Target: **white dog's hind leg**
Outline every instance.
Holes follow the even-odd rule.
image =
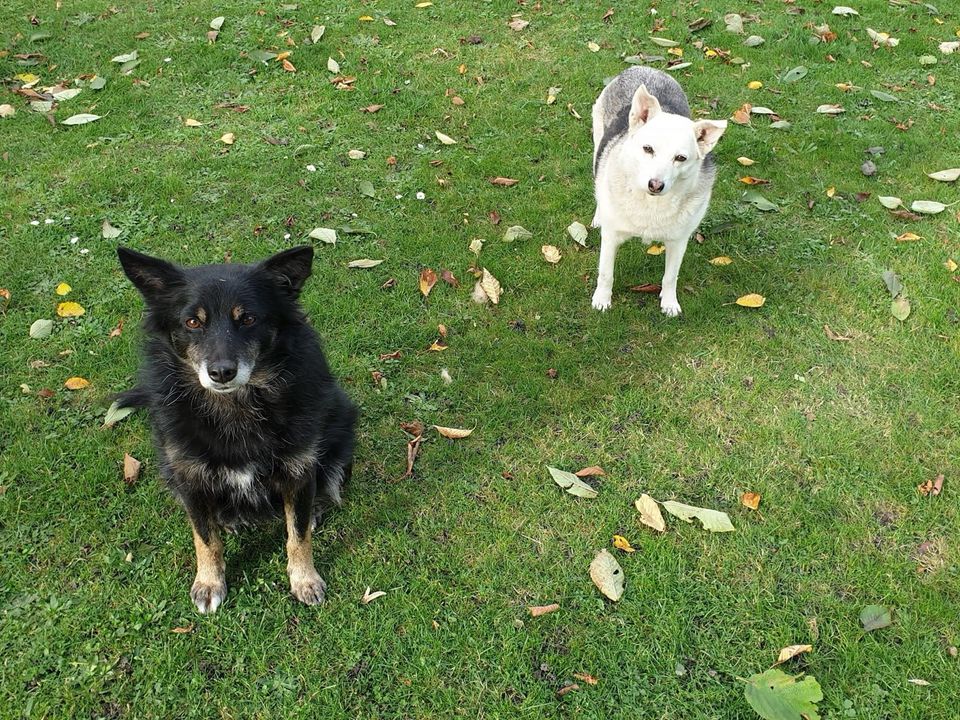
[[[593,308],[605,312],[611,305],[612,287],[616,254],[620,246],[630,237],[622,233],[607,230],[601,227],[601,244],[598,271],[597,287],[592,299]]]
[[[666,315],[672,317],[680,315],[682,311],[677,298],[677,287],[678,275],[688,242],[688,238],[664,242],[665,250],[665,268],[660,295],[661,301],[661,311]]]

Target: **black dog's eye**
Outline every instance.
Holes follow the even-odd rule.
[[[186,327],[193,330],[202,328],[202,322],[196,317],[189,317],[185,322]]]
[[[653,147],[649,145],[645,145],[644,144],[643,149],[647,154],[653,155],[654,153]]]
[[[249,327],[255,323],[256,319],[254,315],[250,314],[244,314],[240,320],[241,325]]]
[[[677,162],[683,162],[687,160],[687,156],[680,154],[675,156],[674,160]]]

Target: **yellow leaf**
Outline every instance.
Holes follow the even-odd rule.
[[[441,436],[451,439],[460,439],[465,438],[472,434],[473,429],[464,429],[440,426],[434,425],[434,427]]]
[[[747,84],[747,88],[755,90],[763,87],[763,83],[759,81],[752,81]]]
[[[718,256],[708,261],[715,266],[725,266],[729,265],[733,262],[732,259],[726,256]]]
[[[743,166],[750,166],[756,163],[755,161],[745,156],[737,157],[737,162]]]
[[[828,198],[830,198],[834,197],[836,190],[834,186],[830,186],[826,191],[826,194]]]
[[[647,254],[654,255],[660,255],[665,251],[665,247],[662,245],[654,244],[649,246],[646,250]]]
[[[286,59],[291,55],[291,51],[285,51],[278,54],[275,59],[276,62],[281,62]]]
[[[21,73],[14,76],[14,79],[21,81],[23,83],[23,87],[28,88],[37,83],[40,79],[37,75],[30,73]]]
[[[635,550],[626,538],[620,535],[613,535],[613,546],[627,553],[631,553],[635,552]]]
[[[672,47],[667,50],[668,53],[674,55],[678,57],[683,57],[683,49],[679,47]]]
[[[958,269],[958,265],[952,258],[948,258],[944,265],[948,270],[950,272],[954,272]]]
[[[433,2],[420,2],[415,5],[415,9],[416,8],[420,9],[432,6]]]
[[[788,646],[782,649],[779,654],[778,659],[775,665],[781,664],[800,654],[812,651],[812,645],[806,644]]]
[[[234,144],[235,140],[235,133],[226,133],[220,137],[220,141],[225,144],[230,145]]]
[[[373,21],[373,17],[368,15],[364,15],[357,18],[362,22],[368,22]]]
[[[761,495],[753,492],[745,492],[741,497],[741,504],[750,509],[757,510],[761,500]]]
[[[204,124],[192,118],[188,118],[184,120],[184,125],[188,127],[200,127]]]
[[[57,315],[61,317],[78,317],[85,314],[85,309],[78,303],[70,301],[60,303],[57,307]]]
[[[79,390],[87,387],[90,385],[90,381],[82,377],[75,376],[67,379],[63,385],[69,390]]]
[[[541,251],[545,260],[551,264],[558,264],[562,256],[560,251],[556,246],[550,245],[542,245]]]
[[[644,494],[634,502],[635,506],[640,515],[640,519],[643,524],[659,532],[664,532],[666,528],[665,522],[659,508],[658,503],[648,495]]]
[[[755,293],[751,293],[740,297],[735,301],[737,305],[750,308],[758,308],[764,305],[765,301],[765,297]]]
[[[904,232],[896,237],[896,242],[906,242],[915,241],[923,239],[922,237],[912,232]]]
[[[741,183],[749,185],[765,184],[769,182],[755,177],[749,176],[744,176],[739,179]]]
[[[708,49],[704,54],[706,58],[710,58],[717,57],[718,53],[712,49]]]
[[[55,292],[56,294],[62,296],[67,295],[72,289],[70,285],[64,282],[62,282],[57,285]]]
[[[427,298],[438,279],[436,272],[431,268],[424,268],[421,272],[419,278],[419,288],[423,296]]]

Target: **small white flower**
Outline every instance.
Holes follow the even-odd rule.
[[[163,59],[164,62],[168,63],[172,61],[172,58],[168,57]]]
[[[86,255],[90,252],[88,248],[83,248],[79,251],[81,255]]]
[[[55,221],[52,219],[48,218],[44,220],[44,223],[48,225],[53,224]]]
[[[306,166],[306,170],[310,172],[316,172],[316,167],[317,166],[310,164]]]
[[[30,225],[34,226],[38,226],[40,224],[39,220],[32,220],[31,222],[30,220]]]
[[[289,233],[285,233],[283,237],[284,240],[289,240],[291,236],[291,234]]]
[[[402,194],[396,194],[395,197],[395,199],[399,200],[403,198]]]
[[[64,219],[66,221],[70,221],[72,219],[71,216],[65,216]]]
[[[77,244],[79,240],[79,237],[75,236],[71,238],[70,239],[70,243],[73,244]]]
[[[424,192],[421,191],[416,193],[416,199],[421,200],[425,200],[426,196]]]

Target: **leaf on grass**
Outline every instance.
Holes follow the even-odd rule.
[[[918,200],[911,204],[910,209],[914,212],[924,214],[937,214],[941,212],[946,208],[945,204],[936,201]]]
[[[31,324],[29,331],[29,337],[35,339],[43,339],[51,335],[53,327],[53,321],[49,319],[38,319]]]
[[[805,77],[808,73],[808,69],[804,66],[796,66],[785,73],[781,78],[783,82],[790,83],[795,82]]]
[[[756,161],[744,156],[742,156],[737,158],[738,163],[744,166],[752,166]]]
[[[531,616],[535,618],[554,612],[560,609],[560,605],[556,603],[542,606],[532,606],[528,607]]]
[[[70,100],[80,94],[82,90],[79,88],[72,88],[56,91],[51,93],[54,100],[61,102]]]
[[[221,29],[223,24],[225,20],[225,16],[218,16],[210,21],[209,25],[210,29],[218,31]]]
[[[386,595],[386,591],[375,591],[371,592],[371,589],[368,585],[365,590],[364,594],[361,599],[361,603],[365,605],[377,599]]]
[[[664,532],[666,529],[666,525],[659,507],[658,503],[647,494],[643,494],[636,500],[634,504],[640,515],[640,521],[645,525],[659,532]]]
[[[752,308],[758,308],[763,306],[765,302],[765,297],[756,293],[752,293],[739,297],[735,302],[736,304],[743,307]]]
[[[846,6],[837,6],[832,9],[832,14],[843,16],[855,16],[859,15],[858,11],[850,7]]]
[[[727,514],[723,512],[689,505],[673,501],[662,502],[663,507],[671,514],[687,522],[692,522],[692,518],[697,518],[706,530],[713,532],[731,532],[735,530]]]
[[[827,338],[833,341],[849,341],[853,339],[852,337],[842,335],[834,331],[828,324],[824,324],[823,328]]]
[[[952,168],[932,173],[928,173],[928,177],[941,182],[953,182],[960,179],[960,168]]]
[[[662,286],[658,283],[646,283],[639,285],[633,286],[629,288],[631,292],[634,292],[648,294],[654,294],[658,293],[662,290]]]
[[[325,32],[325,26],[321,25],[314,25],[311,31],[310,37],[311,43],[315,44],[319,42],[322,38]]]
[[[775,665],[779,665],[786,662],[800,654],[813,651],[812,645],[808,644],[798,644],[785,647],[780,650],[777,661],[776,661]]]
[[[952,259],[953,258],[948,258],[944,263],[944,265],[949,272],[953,273],[957,271],[958,267],[960,267],[957,262]]]
[[[328,58],[327,67],[328,71],[334,74],[338,74],[340,71],[340,66],[338,62],[332,58]]]
[[[546,466],[556,484],[570,494],[578,497],[589,498],[594,498],[598,495],[597,491],[581,480],[575,474],[549,466]]]
[[[898,321],[905,321],[910,314],[911,310],[911,305],[909,299],[901,295],[899,295],[891,301],[891,313]]]
[[[327,244],[335,244],[337,240],[337,234],[335,230],[330,228],[318,227],[310,231],[309,237],[313,239],[318,240]]]
[[[269,51],[261,50],[255,50],[247,53],[248,57],[256,61],[265,63],[277,57],[277,54]]]
[[[15,110],[12,105],[8,104],[2,104],[0,107],[0,118],[7,118],[15,116]]]
[[[58,304],[56,312],[58,316],[66,318],[71,317],[78,317],[85,314],[85,310],[79,303],[71,301],[67,301]]]
[[[503,177],[498,176],[498,177],[489,178],[489,182],[494,185],[506,187],[510,187],[517,184],[519,181],[518,179]]]
[[[127,453],[124,454],[123,469],[123,478],[126,485],[133,485],[136,481],[138,479],[142,463],[137,459]]]
[[[420,291],[424,297],[428,296],[439,278],[436,273],[432,268],[424,268],[419,275],[419,287]]]
[[[57,285],[55,289],[55,293],[60,296],[64,296],[68,294],[72,289],[70,285],[64,282],[62,282]]]
[[[479,255],[482,249],[484,241],[479,238],[475,238],[469,243],[468,249],[476,255]]]
[[[892,196],[878,196],[878,200],[884,207],[892,210],[902,205],[902,199],[898,197]]]
[[[194,629],[195,625],[193,623],[189,623],[189,624],[185,626],[175,627],[169,631],[173,634],[187,634],[191,633]]]
[[[350,149],[347,154],[348,157],[353,160],[360,160],[366,158],[366,152],[358,149]]]
[[[518,225],[514,225],[507,228],[503,238],[505,242],[511,242],[520,239],[528,239],[533,237],[533,233]]]
[[[202,127],[203,123],[195,119],[191,118],[186,118],[183,123],[186,127]]]
[[[606,476],[606,474],[602,467],[598,466],[588,466],[574,473],[577,477],[601,477]]]
[[[665,253],[665,246],[660,244],[653,244],[647,247],[646,253],[652,255],[656,256]]]
[[[589,674],[585,673],[573,673],[573,677],[580,680],[585,682],[590,685],[595,685],[598,683],[598,679]]]
[[[765,212],[774,211],[778,211],[779,207],[775,204],[767,199],[762,194],[755,190],[747,190],[742,197],[743,201],[750,203],[759,210]]]
[[[236,137],[234,133],[229,132],[222,135],[219,139],[219,141],[227,145],[234,145]]]
[[[375,197],[375,190],[373,185],[371,181],[367,180],[364,180],[359,183],[358,189],[361,194],[366,197],[373,198]]]
[[[90,381],[82,377],[76,376],[67,379],[64,383],[65,388],[72,391],[84,389],[90,385]]]
[[[845,110],[840,104],[823,104],[816,107],[816,112],[822,114],[835,115],[840,114],[845,112]]]
[[[895,237],[896,242],[908,242],[921,240],[924,238],[915,233],[907,231]]]
[[[603,595],[615,602],[622,597],[624,590],[624,573],[618,562],[606,549],[602,549],[595,557],[591,563],[589,569],[591,579]]]
[[[524,20],[520,18],[515,18],[507,23],[508,27],[518,32],[523,30],[529,25],[529,21]]]
[[[452,145],[457,144],[457,141],[445,134],[439,131],[435,131],[435,136],[442,144],[447,145]]]
[[[882,278],[892,298],[894,298],[901,294],[903,287],[902,283],[897,275],[891,270],[887,270],[882,273]]]
[[[384,260],[378,260],[366,258],[362,258],[348,262],[348,268],[367,269],[375,267],[384,262]]]
[[[734,123],[742,125],[749,125],[752,106],[750,103],[744,103],[741,107],[734,112],[730,119]]]
[[[109,220],[104,220],[102,224],[101,234],[104,239],[113,239],[118,237],[122,234],[122,230],[111,225]]]
[[[669,39],[656,36],[652,36],[649,38],[651,42],[660,47],[669,48],[678,46],[680,43],[677,41]]]
[[[103,427],[108,428],[112,427],[118,422],[122,420],[134,412],[135,408],[131,407],[120,407],[119,401],[114,401],[110,406],[107,411],[104,418]]]
[[[764,37],[757,35],[751,35],[743,41],[742,45],[749,47],[756,47],[762,45],[765,41]]]
[[[97,115],[88,113],[81,113],[79,114],[73,115],[60,122],[61,125],[67,125],[71,126],[76,125],[82,125],[90,123],[100,119],[102,117]]]
[[[761,499],[761,495],[753,492],[744,492],[741,497],[741,504],[746,507],[752,510],[758,510]]]
[[[895,47],[899,44],[899,39],[890,37],[888,33],[876,31],[868,27],[866,31],[871,40],[878,46]]]
[[[814,676],[790,676],[778,669],[769,669],[763,673],[754,675],[747,679],[744,694],[748,703],[764,720],[821,720],[817,710],[816,703],[823,699],[823,693]]]
[[[614,535],[612,539],[612,543],[614,547],[627,553],[633,553],[636,551],[625,537],[618,535]]]
[[[583,224],[577,221],[573,221],[567,228],[567,232],[575,242],[582,246],[586,247],[586,240],[588,236],[588,230]]]
[[[864,630],[868,632],[890,626],[892,623],[892,618],[890,610],[884,606],[876,605],[869,605],[864,607],[860,613],[860,620]]]
[[[924,679],[914,678],[910,678],[907,682],[914,685],[919,686],[930,686],[931,684],[930,682]]]
[[[595,53],[599,51],[601,49],[600,46],[595,42],[591,41],[587,43],[587,47],[590,51]]]
[[[882,91],[874,90],[870,90],[871,94],[876,98],[882,101],[887,102],[897,102],[898,98],[888,93]]]
[[[556,264],[560,262],[562,256],[560,251],[556,246],[550,245],[542,245],[541,250],[543,256],[546,261],[551,264]]]
[[[139,55],[135,49],[134,51],[116,56],[111,59],[111,62],[117,63],[124,64],[137,59]]]
[[[712,258],[709,262],[713,265],[716,266],[726,266],[732,264],[733,260],[726,256],[720,256]]]
[[[482,276],[478,284],[488,300],[494,304],[498,304],[502,290],[500,283],[485,267],[482,272]]]
[[[739,178],[740,182],[747,185],[766,185],[770,184],[770,180],[753,177],[748,175],[743,177]]]

